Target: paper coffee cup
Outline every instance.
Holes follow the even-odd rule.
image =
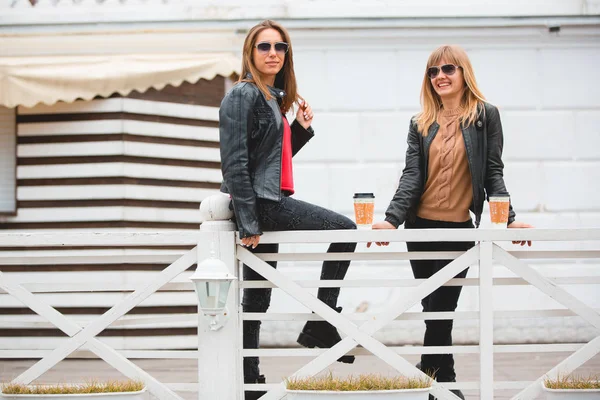
[[[509,213],[510,197],[507,195],[494,195],[489,197],[490,216],[493,229],[500,229],[507,228],[508,219]]]
[[[371,228],[373,223],[374,205],[374,201],[375,197],[373,193],[355,193],[353,197],[354,201],[355,220],[358,228],[362,229],[366,229]]]

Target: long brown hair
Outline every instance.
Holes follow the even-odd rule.
[[[435,92],[431,79],[427,75],[427,69],[432,66],[437,66],[443,60],[461,67],[465,84],[465,88],[459,105],[465,110],[459,116],[459,122],[464,125],[469,125],[473,123],[478,115],[478,105],[484,102],[485,98],[478,87],[471,63],[465,50],[458,46],[454,45],[445,45],[438,48],[432,52],[428,59],[423,80],[421,92],[421,111],[416,117],[417,126],[423,136],[427,136],[429,128],[436,121],[442,105],[441,97]]]
[[[253,61],[253,52],[258,34],[266,29],[275,29],[280,33],[284,42],[288,43],[289,49],[285,56],[284,64],[281,70],[277,74],[275,80],[276,87],[285,91],[286,95],[283,99],[281,106],[281,110],[285,113],[292,107],[293,103],[301,99],[297,92],[297,86],[293,63],[293,49],[289,34],[285,28],[275,21],[269,20],[265,20],[250,29],[245,39],[243,50],[242,70],[238,82],[252,82],[258,87],[269,101],[272,96],[266,84],[260,78],[260,73],[257,69]],[[247,76],[250,72],[251,77]]]

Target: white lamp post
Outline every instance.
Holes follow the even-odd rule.
[[[195,272],[190,279],[193,281],[199,302],[199,306],[204,316],[210,319],[210,329],[214,331],[221,329],[227,321],[228,315],[226,304],[230,286],[232,282],[236,277],[229,273],[226,264],[222,261],[214,257],[214,251],[211,251],[211,257],[199,263]]]

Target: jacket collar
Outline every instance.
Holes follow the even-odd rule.
[[[272,95],[276,98],[278,99],[282,99],[285,97],[286,93],[283,89],[281,89],[267,85],[267,87]],[[246,79],[254,80],[252,75],[251,73],[247,73],[246,75]]]

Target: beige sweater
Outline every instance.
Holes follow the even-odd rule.
[[[442,110],[438,118],[439,129],[430,147],[429,152],[428,179],[419,206],[417,213],[419,217],[431,220],[454,222],[464,222],[470,219],[469,208],[472,202],[472,183],[466,153],[464,141],[458,118],[463,110],[460,108],[454,109]]]

